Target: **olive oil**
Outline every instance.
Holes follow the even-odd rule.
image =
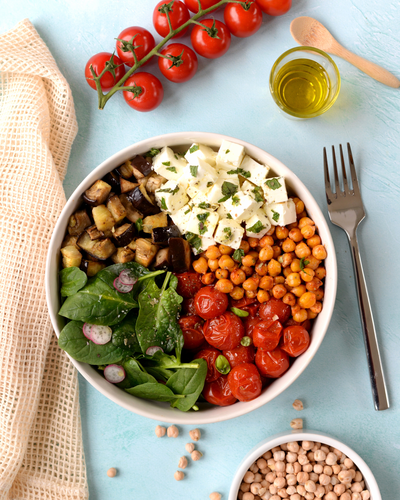
[[[273,90],[278,100],[288,112],[304,115],[304,117],[317,113],[325,104],[329,100],[331,88],[331,84],[329,76],[323,66],[313,60],[304,58],[292,60],[283,65],[276,75],[273,82]]]

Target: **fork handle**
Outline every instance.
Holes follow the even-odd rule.
[[[377,337],[368,293],[359,250],[356,232],[355,230],[353,235],[348,234],[352,256],[360,314],[366,351],[372,389],[374,404],[376,410],[384,410],[389,408],[389,402],[379,349]]]

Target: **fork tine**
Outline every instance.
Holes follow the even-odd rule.
[[[359,195],[360,193],[358,181],[356,172],[352,153],[351,148],[349,143],[347,143],[347,146],[349,161],[351,176],[353,188],[354,193]]]
[[[324,164],[324,170],[325,188],[328,205],[331,203],[330,197],[332,197],[331,185],[330,184],[329,171],[327,157],[326,149],[324,146],[323,150]]]
[[[343,178],[343,182],[344,192],[347,193],[348,193],[349,189],[347,180],[345,163],[343,153],[342,145],[341,144],[339,145],[340,149],[340,153],[342,169]]]
[[[335,150],[333,145],[332,148],[333,165],[334,171],[334,179],[336,195],[338,195],[340,191],[338,173],[336,159]]]

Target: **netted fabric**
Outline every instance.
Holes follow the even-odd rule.
[[[59,348],[48,315],[45,293],[45,269],[46,253],[54,226],[65,203],[65,197],[62,186],[72,143],[77,131],[77,127],[71,91],[44,42],[28,20],[23,20],[13,29],[0,36],[0,500],[86,499],[88,495],[81,431],[77,377],[72,364]]]

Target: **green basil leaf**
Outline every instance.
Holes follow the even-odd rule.
[[[245,255],[245,254],[244,250],[239,248],[235,250],[232,256],[233,260],[234,260],[240,263],[240,264],[242,263],[242,259]]]
[[[60,292],[62,297],[67,297],[73,295],[86,285],[88,279],[86,273],[81,270],[77,267],[71,267],[65,268],[59,272],[61,284],[61,290]]]
[[[278,222],[280,215],[280,214],[272,209],[271,210],[273,214],[272,219],[276,222]]]
[[[271,179],[267,179],[265,182],[265,183],[270,189],[275,190],[281,187],[281,185],[277,178],[273,178]]]
[[[160,150],[155,148],[151,148],[150,151],[149,151],[143,155],[146,157],[148,156],[153,157],[159,154],[160,152]]]
[[[169,379],[166,384],[175,394],[185,395],[185,399],[178,399],[170,405],[182,411],[186,411],[190,410],[197,400],[203,389],[207,372],[207,362],[203,359],[196,359],[195,361],[199,364],[199,368],[183,368],[176,371]]]
[[[245,229],[249,232],[251,232],[257,234],[261,232],[265,227],[262,223],[261,221],[257,221],[252,227],[248,228]]]

